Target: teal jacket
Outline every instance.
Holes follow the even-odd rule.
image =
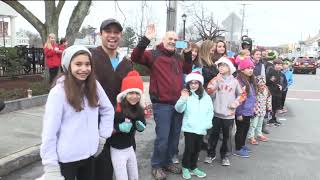
[[[198,95],[193,92],[191,94],[187,99],[180,97],[175,106],[176,111],[180,113],[184,112],[184,114],[182,126],[182,131],[184,132],[188,132],[197,134],[202,135],[206,135],[208,128],[209,130],[212,126],[213,112],[213,105],[211,97],[204,91],[203,97],[199,100],[199,99]]]

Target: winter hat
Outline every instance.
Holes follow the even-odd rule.
[[[86,47],[79,45],[74,45],[72,46],[71,46],[65,49],[62,54],[61,65],[63,69],[64,72],[67,72],[70,65],[71,60],[74,54],[78,52],[79,51],[87,51],[91,58],[92,56],[90,52]]]
[[[254,65],[254,64],[250,58],[248,58],[250,57],[246,58],[243,60],[241,60],[238,66],[238,70],[244,70],[244,69],[252,67],[253,69]]]
[[[218,66],[220,63],[224,63],[228,65],[230,70],[230,73],[233,74],[236,70],[236,69],[231,61],[232,60],[230,60],[226,57],[222,56],[224,57],[222,57],[217,61],[214,63]]]
[[[117,96],[117,102],[120,103],[123,98],[130,92],[136,92],[140,94],[142,96],[144,88],[143,87],[143,81],[140,75],[137,71],[133,70],[134,71],[130,71],[124,79],[122,80],[121,91]]]
[[[264,76],[257,76],[256,78],[257,84],[263,84],[261,83],[266,84],[266,81]]]
[[[198,81],[203,85],[204,81],[204,79],[200,72],[198,71],[194,71],[196,72],[193,72],[187,75],[185,80],[186,82],[187,83],[193,80],[197,80]]]

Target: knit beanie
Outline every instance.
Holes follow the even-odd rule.
[[[186,82],[187,83],[193,80],[197,80],[198,81],[203,85],[204,81],[204,79],[200,72],[198,71],[194,71],[196,72],[193,72],[187,75],[185,80]]]
[[[250,67],[254,68],[254,64],[250,58],[248,58],[250,57],[246,58],[243,60],[241,60],[238,66],[238,70],[243,70],[247,68],[251,68]]]
[[[140,94],[142,98],[143,90],[143,81],[140,75],[137,71],[133,70],[134,71],[130,71],[124,79],[122,80],[121,91],[117,96],[117,102],[120,103],[125,97],[129,92],[136,92]]]
[[[87,51],[91,58],[92,56],[90,52],[86,47],[79,45],[73,45],[69,47],[64,50],[62,54],[61,65],[63,69],[64,72],[67,72],[70,65],[70,63],[72,59],[73,55],[79,51]]]
[[[266,81],[264,76],[257,76],[256,78],[257,84],[263,84],[261,83],[266,84]]]
[[[233,74],[236,70],[236,69],[231,61],[232,60],[230,60],[226,57],[222,56],[224,57],[222,57],[217,61],[214,63],[218,66],[220,63],[224,63],[227,64],[230,70],[230,74]]]

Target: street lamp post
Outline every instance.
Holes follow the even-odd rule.
[[[185,14],[182,15],[183,25],[183,40],[185,40],[185,26],[187,15]]]

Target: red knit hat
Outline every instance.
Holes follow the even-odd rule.
[[[124,79],[122,80],[121,93],[120,92],[117,96],[117,102],[120,103],[123,98],[130,92],[136,92],[140,94],[142,97],[143,91],[143,81],[140,75],[137,71],[133,70],[134,71],[130,71]]]

